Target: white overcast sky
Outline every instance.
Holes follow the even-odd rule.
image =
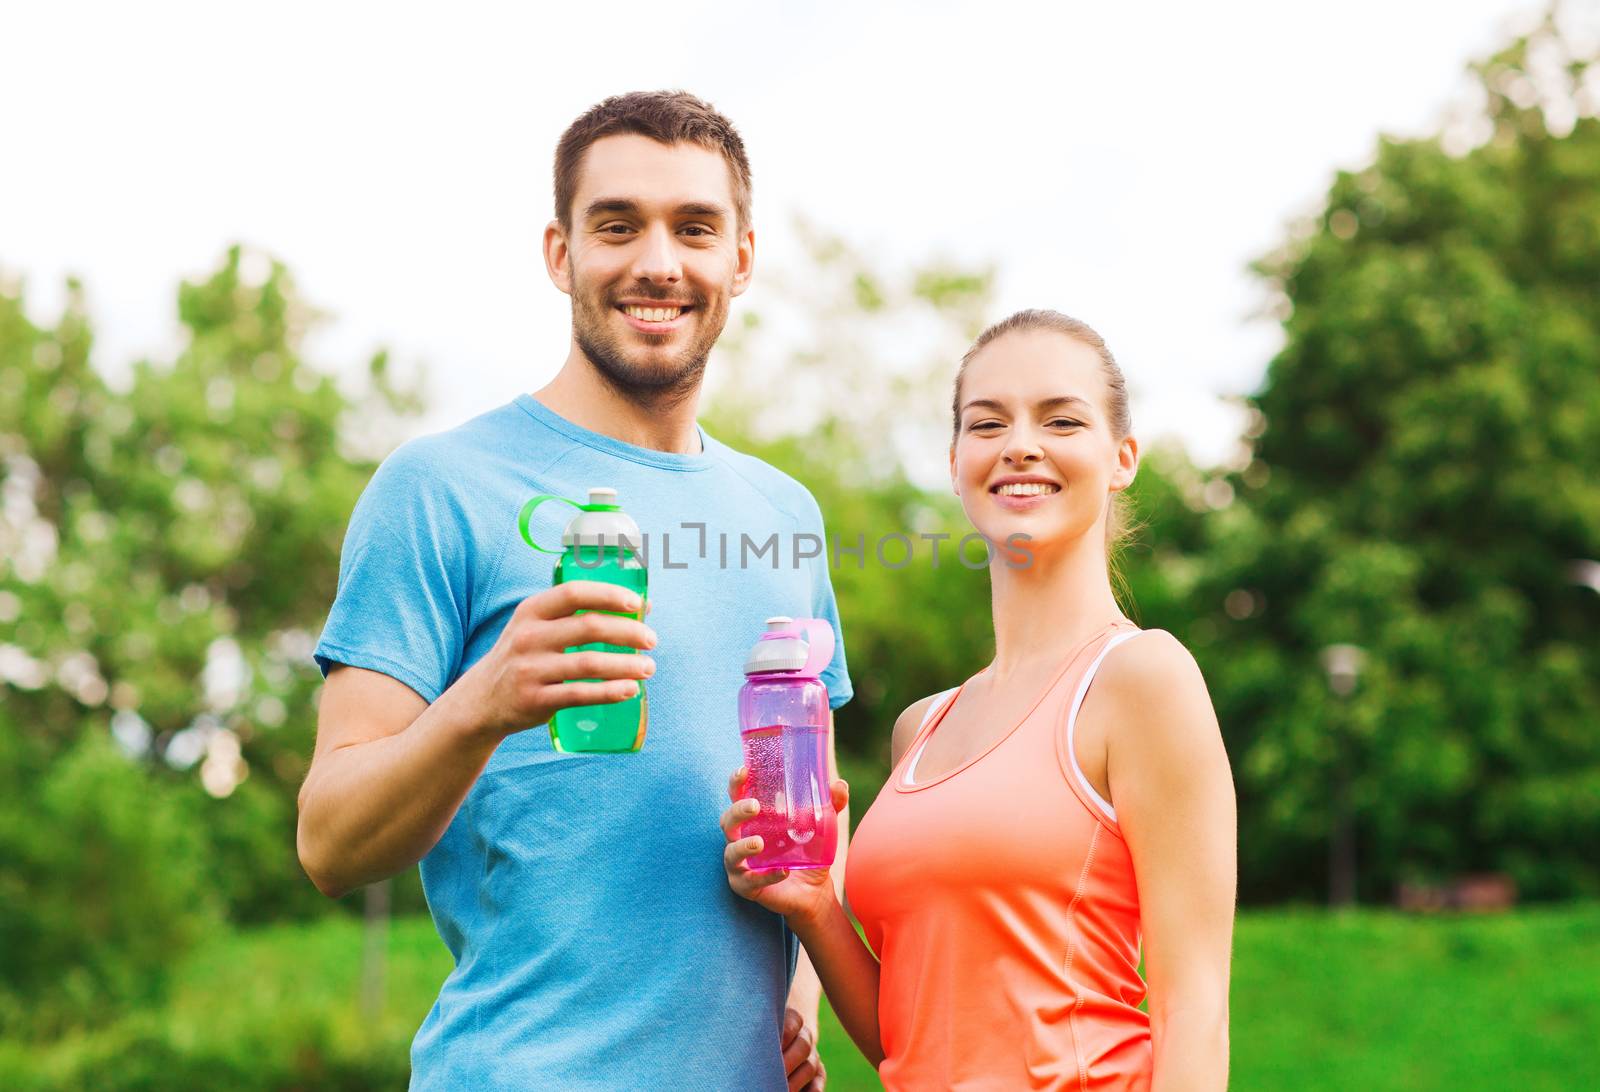
[[[429,375],[431,432],[544,383],[566,354],[568,301],[548,283],[537,248],[550,211],[549,162],[560,130],[593,101],[622,90],[682,86],[714,102],[745,135],[755,170],[759,270],[746,304],[762,307],[761,270],[795,260],[794,215],[845,236],[891,268],[936,255],[999,268],[998,316],[1020,306],[1054,306],[1096,324],[1126,366],[1142,436],[1176,434],[1202,462],[1225,456],[1240,422],[1222,398],[1254,388],[1277,344],[1276,327],[1252,316],[1263,296],[1245,267],[1283,237],[1285,224],[1314,208],[1336,170],[1366,163],[1379,133],[1426,134],[1462,96],[1464,65],[1493,48],[1538,6],[1515,0],[1213,0],[1207,3],[746,3],[606,4],[106,3],[0,1],[0,100],[6,121],[0,161],[0,272],[23,278],[36,317],[52,318],[68,273],[86,280],[102,368],[115,377],[132,359],[174,351],[176,281],[206,272],[233,240],[264,248],[287,262],[309,299],[334,317],[311,345],[318,363],[355,368],[379,345]]]

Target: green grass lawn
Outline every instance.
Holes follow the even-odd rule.
[[[1232,1001],[1233,1089],[1315,1090],[1516,1088],[1518,1092],[1596,1088],[1600,1060],[1600,904],[1477,918],[1413,918],[1379,911],[1338,915],[1305,911],[1245,914],[1238,924]],[[159,1034],[166,1072],[177,1074],[185,1057],[243,1057],[206,1084],[127,1083],[115,1087],[236,1087],[237,1072],[288,1073],[250,1086],[302,1089],[403,1087],[406,1044],[448,968],[449,959],[426,919],[397,920],[389,933],[386,1002],[377,1021],[364,1020],[357,1003],[361,942],[360,923],[344,918],[216,938],[180,965],[170,1000],[160,1012],[140,1014],[121,1026],[50,1047],[0,1042],[0,1079],[35,1066],[41,1087],[101,1087],[77,1078],[65,1055],[125,1058],[129,1044]],[[823,1049],[834,1092],[879,1088],[875,1076],[830,1015],[824,1012]]]

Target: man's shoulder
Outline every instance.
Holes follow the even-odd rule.
[[[475,491],[500,468],[516,468],[518,454],[526,458],[528,420],[513,401],[445,429],[416,436],[398,445],[381,462],[373,481],[388,480],[440,496]]]
[[[820,509],[809,489],[797,479],[755,455],[737,450],[707,434],[707,452],[719,459],[731,472],[740,476],[772,504],[786,512],[799,523],[808,524],[821,521]]]
[[[487,514],[497,515],[527,490],[518,473],[516,419],[505,419],[504,409],[516,410],[513,404],[445,429],[407,439],[383,458],[363,492],[356,514],[390,523],[420,521],[435,525],[437,534],[469,535]]]

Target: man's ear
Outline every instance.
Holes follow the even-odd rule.
[[[1110,488],[1112,492],[1119,492],[1129,487],[1136,477],[1140,459],[1138,439],[1130,435],[1122,440],[1118,450],[1118,465],[1111,478]]]
[[[752,228],[745,230],[738,239],[736,265],[733,280],[732,295],[739,296],[748,288],[753,272],[755,257],[755,234]]]
[[[562,292],[570,295],[572,291],[571,257],[566,231],[558,220],[552,220],[546,226],[543,237],[543,251],[547,272],[553,284]]]

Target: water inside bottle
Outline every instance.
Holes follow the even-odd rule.
[[[753,871],[826,866],[831,863],[834,841],[830,836],[836,822],[826,784],[826,727],[766,725],[741,732],[748,775],[746,791],[762,805],[757,816],[742,825],[741,836],[761,835],[764,849],[746,862]]]

